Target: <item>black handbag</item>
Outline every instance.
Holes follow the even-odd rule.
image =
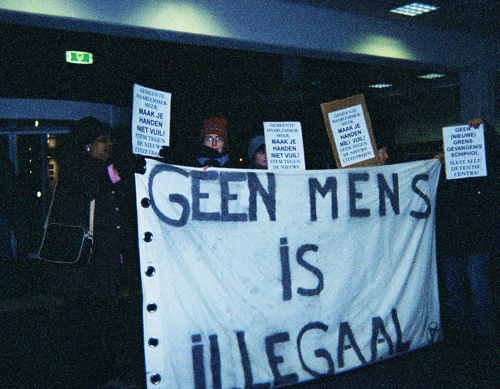
[[[50,223],[49,219],[54,200],[57,183],[56,182],[45,224],[43,238],[38,253],[38,257],[43,260],[48,262],[72,265],[87,265],[90,261],[92,252],[93,238],[93,231],[95,204],[95,199],[90,202],[89,225],[88,229],[82,226],[59,223]]]

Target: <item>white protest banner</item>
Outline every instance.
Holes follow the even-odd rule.
[[[300,122],[264,122],[264,128],[266,147],[267,161],[268,159],[269,170],[305,170],[305,159],[301,126]]]
[[[164,164],[155,160],[148,160],[146,174],[136,176],[140,257],[143,288],[145,352],[148,387],[165,389],[238,388],[273,388],[343,372],[426,346],[440,340],[440,324],[434,228],[436,192],[441,163],[437,160],[358,169],[274,172],[236,169],[195,169]]]
[[[169,145],[170,133],[170,120],[171,94],[166,92],[156,90],[144,87],[134,83],[133,93],[132,132],[132,145],[134,154],[157,157],[161,148]]]
[[[487,176],[487,171],[484,134],[484,126],[482,123],[478,128],[466,125],[443,127],[443,139],[445,156],[446,174],[447,179],[458,179],[472,177]]]
[[[332,147],[332,151],[336,161],[337,167],[341,168],[350,167],[376,166],[381,164],[378,154],[375,152],[376,146],[366,104],[363,95],[357,95],[348,98],[327,103],[321,104],[321,108]]]

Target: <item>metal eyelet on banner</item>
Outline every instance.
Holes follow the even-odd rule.
[[[157,304],[155,303],[149,303],[146,307],[146,308],[149,313],[153,313],[157,311]]]
[[[148,341],[148,345],[153,348],[157,347],[159,343],[159,340],[156,338],[150,338]]]
[[[148,266],[146,269],[145,274],[147,277],[151,277],[155,275],[156,271],[156,269],[152,266]]]
[[[161,375],[157,374],[153,374],[150,378],[150,382],[154,385],[158,385],[161,381]]]
[[[148,243],[152,241],[153,239],[153,234],[150,232],[145,232],[143,235],[143,240]]]
[[[145,197],[141,201],[141,205],[143,208],[147,208],[151,205],[151,201],[150,199]]]

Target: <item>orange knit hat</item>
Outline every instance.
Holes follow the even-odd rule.
[[[203,143],[204,137],[208,134],[216,134],[224,138],[225,146],[226,147],[228,146],[227,125],[227,120],[223,118],[212,117],[204,120],[201,131],[200,138],[200,143]]]

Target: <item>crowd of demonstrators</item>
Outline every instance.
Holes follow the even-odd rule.
[[[118,351],[129,335],[122,329],[129,314],[124,309],[136,309],[139,316],[141,307],[131,307],[120,303],[120,298],[126,293],[140,292],[140,278],[133,174],[136,169],[135,159],[130,150],[126,152],[117,147],[110,126],[92,117],[86,117],[76,122],[71,131],[71,146],[62,161],[50,215],[50,222],[77,225],[89,227],[90,201],[95,200],[93,249],[89,263],[84,266],[61,264],[56,267],[59,277],[54,292],[65,300],[68,307],[67,314],[75,340],[69,344],[68,363],[86,377],[94,379],[98,382],[105,382],[128,369],[119,365],[122,361]],[[135,340],[138,347],[142,347],[141,340]]]
[[[485,146],[488,176],[446,180],[446,174],[442,173],[438,190],[437,205],[437,222],[436,226],[438,262],[444,277],[444,300],[448,323],[448,338],[459,341],[464,341],[471,337],[488,341],[495,333],[494,322],[493,293],[491,279],[493,266],[491,262],[493,258],[498,259],[500,236],[500,137],[489,125],[485,125]],[[476,128],[484,121],[474,120],[468,123]]]
[[[85,341],[90,355],[99,356],[100,360],[89,364],[89,371],[99,365],[109,372],[117,371],[112,365],[117,358],[113,353],[113,342],[123,342],[122,334],[110,324],[123,319],[115,304],[124,285],[138,289],[139,266],[134,192],[132,176],[136,170],[133,157],[115,148],[110,127],[94,118],[85,118],[77,122],[72,134],[75,148],[70,158],[63,166],[57,186],[52,216],[54,221],[84,225],[88,222],[88,205],[91,199],[96,199],[95,232],[95,249],[89,266],[71,273],[60,285],[66,293],[84,295],[96,304],[86,304],[84,309],[74,309],[75,317],[85,324],[78,327],[85,329]],[[492,292],[489,269],[491,258],[498,253],[500,211],[499,202],[500,143],[498,135],[487,126],[485,133],[488,176],[455,180],[446,180],[443,173],[438,192],[437,213],[437,244],[439,264],[444,272],[446,295],[444,301],[452,319],[454,329],[489,337],[493,334]],[[235,167],[229,151],[228,122],[225,118],[211,117],[203,121],[194,157],[189,153],[186,165],[206,169],[212,167]],[[264,135],[257,135],[250,140],[248,147],[249,169],[268,169]],[[381,165],[388,164],[389,150],[387,142],[381,142],[378,149]],[[91,345],[95,343],[109,344],[109,352],[95,352]],[[168,150],[162,150],[164,162],[168,162]],[[465,297],[471,297],[470,314]],[[112,374],[104,378],[117,378]],[[481,121],[473,121],[475,127]]]
[[[250,140],[249,145],[248,156],[250,161],[249,168],[252,169],[267,169],[268,167],[266,148],[265,143],[265,139],[263,135],[257,135]]]

